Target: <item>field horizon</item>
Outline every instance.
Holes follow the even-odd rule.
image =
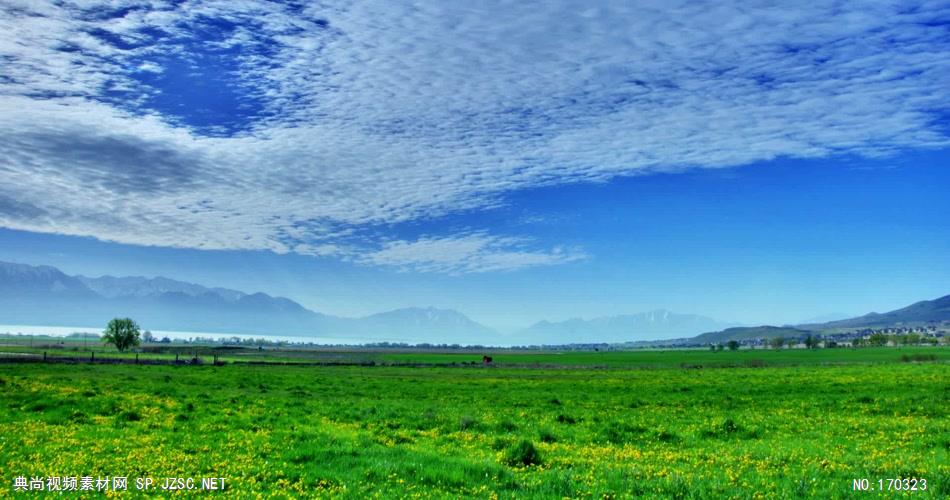
[[[465,497],[532,498],[573,497],[629,498],[643,496],[679,498],[848,497],[855,494],[853,480],[866,478],[876,490],[878,480],[914,478],[917,498],[943,498],[950,490],[949,350],[945,347],[885,347],[772,351],[686,351],[493,354],[493,366],[484,366],[475,354],[384,353],[373,366],[290,366],[269,358],[270,364],[178,365],[0,363],[0,432],[18,438],[0,440],[0,467],[12,488],[15,477],[123,476],[154,479],[156,487],[136,493],[161,493],[158,482],[165,477],[223,478],[228,494],[360,498],[367,496],[421,498]]]

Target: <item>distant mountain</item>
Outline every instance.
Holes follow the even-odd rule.
[[[531,344],[558,344],[574,342],[626,342],[640,340],[651,340],[692,336],[702,332],[734,326],[734,323],[725,323],[703,316],[688,314],[679,314],[662,309],[635,314],[601,317],[588,320],[574,319],[558,322],[540,321],[517,335],[519,341]]]
[[[800,321],[783,326],[789,326],[796,325],[822,323],[842,320],[854,317],[854,314],[840,313],[827,313],[804,319]]]
[[[340,339],[344,343],[349,338],[395,342],[468,343],[488,343],[499,341],[494,331],[453,310],[409,308],[382,313],[362,318],[341,318],[312,311],[290,299],[259,293],[250,294],[225,288],[215,288],[159,277],[101,277],[69,276],[50,266],[34,266],[0,262],[0,324],[28,324],[54,326],[99,327],[115,316],[130,316],[144,327],[154,330],[167,330],[264,335],[315,336]]]
[[[48,266],[31,266],[22,264],[6,263],[0,262],[0,297],[23,296],[45,296],[69,298],[88,297],[95,297],[95,292],[90,289],[78,278],[66,275],[56,268]]]
[[[795,338],[807,335],[811,331],[792,327],[759,326],[757,327],[741,327],[729,328],[721,331],[709,332],[703,334],[689,339],[689,343],[706,344],[717,344],[724,343],[730,340],[736,340],[738,341],[759,338],[773,338],[778,337]]]
[[[688,340],[688,342],[704,344],[709,343],[719,343],[731,340],[740,340],[756,338],[770,338],[778,336],[791,337],[800,337],[810,333],[818,333],[869,328],[884,328],[950,324],[950,294],[937,299],[921,301],[900,309],[884,313],[871,313],[854,318],[818,323],[809,323],[783,327],[767,326],[736,328],[708,332]]]
[[[101,295],[108,298],[127,297],[150,297],[172,292],[176,292],[195,297],[206,294],[215,294],[228,301],[235,301],[247,295],[243,292],[222,288],[209,288],[196,284],[178,281],[161,277],[154,278],[136,277],[120,277],[104,276],[97,278],[92,278],[81,276],[75,277],[92,290]]]
[[[362,318],[351,327],[351,332],[361,335],[371,334],[375,336],[396,336],[403,332],[412,332],[418,338],[429,339],[428,342],[446,342],[446,339],[459,339],[452,342],[475,343],[497,342],[497,332],[472,320],[458,311],[430,308],[405,308],[376,314]]]
[[[859,317],[829,322],[800,325],[801,327],[816,330],[824,330],[842,328],[867,328],[905,326],[916,326],[931,323],[938,323],[950,321],[950,294],[933,300],[920,301],[903,308],[881,314],[873,312]]]

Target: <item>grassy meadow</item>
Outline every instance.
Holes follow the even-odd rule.
[[[946,498],[950,495],[950,374],[946,348],[882,349],[717,353],[689,351],[493,355],[499,366],[272,366],[262,365],[186,366],[29,363],[0,364],[0,468],[4,482],[0,496],[12,496],[16,476],[90,476],[167,477],[223,477],[231,495],[288,497],[589,498],[667,497],[680,498],[840,498],[856,496]],[[853,492],[853,479],[867,479],[876,490],[879,478],[926,478],[926,491]],[[382,353],[378,359],[420,362],[470,362],[479,356],[438,353]],[[900,356],[920,352],[925,362],[904,362]]]

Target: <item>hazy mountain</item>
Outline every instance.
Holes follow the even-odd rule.
[[[915,326],[930,323],[938,323],[950,321],[950,294],[933,300],[920,301],[903,308],[883,313],[874,312],[858,317],[836,321],[801,325],[810,329],[820,330],[840,328],[866,328],[904,326]]]
[[[143,327],[155,330],[170,330],[218,333],[335,337],[344,342],[348,336],[392,342],[477,343],[497,342],[496,332],[453,310],[411,308],[385,312],[362,318],[341,318],[312,311],[290,299],[259,293],[250,294],[225,288],[212,288],[162,277],[101,277],[69,276],[50,266],[34,266],[0,262],[0,324],[29,324],[53,326],[97,327],[105,325],[113,317],[128,316],[137,320]]]
[[[0,262],[0,296],[47,295],[53,297],[93,297],[97,295],[80,280],[75,277],[68,276],[57,269],[49,266],[32,266],[21,264]]]
[[[822,323],[842,320],[854,317],[854,314],[842,313],[831,313],[823,314],[804,319],[797,322],[784,325],[785,326],[808,324]]]
[[[371,315],[360,319],[353,326],[351,332],[360,335],[371,333],[375,336],[393,336],[405,332],[412,332],[420,341],[431,342],[492,343],[497,342],[497,332],[472,320],[458,311],[430,308],[405,308]],[[449,341],[445,339],[457,339]]]
[[[108,298],[125,297],[143,297],[158,296],[164,293],[177,292],[195,297],[209,293],[217,295],[228,301],[235,301],[247,295],[243,292],[222,288],[209,288],[196,284],[178,281],[162,277],[151,278],[139,277],[122,277],[104,276],[97,278],[91,278],[83,276],[75,277],[92,290],[100,295]]]
[[[807,330],[794,327],[759,326],[755,327],[736,327],[714,332],[708,332],[689,339],[689,343],[708,344],[715,344],[724,343],[730,340],[743,340],[759,338],[772,338],[781,336],[787,338],[796,338],[804,336],[811,332]]]
[[[877,328],[919,326],[930,324],[943,324],[950,323],[950,294],[937,299],[921,301],[900,309],[884,313],[871,313],[858,317],[841,320],[818,323],[808,323],[783,327],[768,326],[733,328],[705,333],[688,340],[697,343],[719,343],[730,340],[741,340],[761,337],[768,338],[777,336],[798,337],[811,333],[818,333],[839,330],[850,330],[868,328]]]
[[[572,342],[621,342],[662,339],[693,336],[703,332],[733,326],[735,323],[725,323],[703,316],[688,314],[679,314],[662,309],[635,314],[601,317],[588,320],[574,319],[558,322],[541,321],[522,331],[517,336],[520,341],[532,344],[558,344]]]

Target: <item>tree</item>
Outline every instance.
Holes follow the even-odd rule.
[[[820,342],[820,338],[818,336],[808,333],[804,340],[805,347],[809,349],[817,348]]]
[[[778,337],[771,338],[769,341],[770,346],[774,349],[781,349],[782,347],[785,343],[785,339],[781,336],[776,336]]]
[[[886,334],[880,333],[876,333],[871,335],[868,339],[868,344],[875,346],[885,346],[888,342],[888,338]]]
[[[154,342],[157,340],[154,336],[151,331],[147,330],[142,333],[142,341],[147,343]]]
[[[739,346],[739,342],[735,340],[729,340],[727,344],[729,350],[734,351],[738,350]]]
[[[106,329],[103,333],[102,339],[105,343],[112,344],[121,352],[129,348],[139,345],[140,341],[140,330],[138,325],[130,318],[113,318],[108,324]]]

